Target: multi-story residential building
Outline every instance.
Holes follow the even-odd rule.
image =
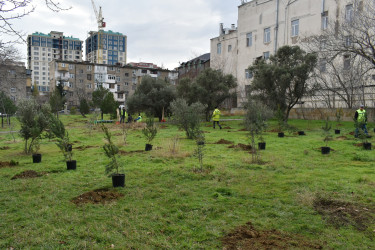
[[[237,102],[240,106],[246,96],[246,88],[250,85],[252,78],[252,74],[248,71],[248,67],[256,60],[260,58],[268,59],[270,55],[275,53],[280,46],[289,45],[300,45],[303,39],[312,35],[320,35],[329,26],[343,19],[342,14],[347,19],[352,17],[354,11],[360,6],[362,1],[356,0],[323,0],[319,1],[315,0],[300,0],[292,1],[270,0],[256,0],[251,1],[242,1],[242,3],[238,8],[238,23],[236,28],[232,23],[231,29],[223,29],[223,24],[220,24],[219,32],[219,36],[211,39],[211,68],[220,69],[225,73],[231,73],[236,77],[238,82],[237,95]]]
[[[175,85],[178,77],[178,72],[173,70],[163,69],[152,63],[139,62],[139,63],[132,62],[127,65],[129,65],[133,67],[132,79],[132,83],[135,84],[140,84],[142,80],[143,77],[147,75],[156,78],[164,79],[164,80],[169,82],[173,85]]]
[[[200,56],[186,62],[182,62],[178,68],[178,80],[182,79],[183,78],[188,78],[192,79],[196,78],[199,74],[199,73],[205,69],[210,68],[210,53],[207,53]]]
[[[39,91],[42,95],[48,93],[50,89],[49,82],[49,63],[53,60],[78,61],[82,61],[82,47],[83,41],[73,37],[65,37],[62,32],[51,31],[49,34],[45,34],[37,32],[29,35],[27,40],[28,46],[28,69],[32,70],[32,84],[37,86]]]
[[[20,100],[26,98],[30,92],[31,82],[31,71],[27,70],[23,62],[17,62],[10,61],[0,64],[0,92],[3,92],[11,99],[16,103]]]
[[[63,85],[66,92],[68,107],[78,106],[80,98],[84,97],[90,99],[92,96],[92,92],[100,86],[110,90],[113,94],[116,101],[120,104],[125,104],[127,97],[133,94],[137,87],[141,82],[143,76],[148,75],[152,77],[157,77],[170,82],[176,79],[177,72],[168,70],[158,69],[141,68],[128,65],[123,66],[119,65],[115,65],[95,64],[87,61],[83,62],[74,62],[59,60],[50,61],[51,91],[59,84]]]
[[[127,49],[127,36],[117,32],[109,31],[102,31],[91,31],[88,38],[86,40],[86,59],[92,63],[112,65],[126,65]],[[100,44],[99,41],[103,41]]]

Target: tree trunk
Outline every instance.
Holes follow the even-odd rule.
[[[103,112],[101,112],[101,118],[103,121]]]

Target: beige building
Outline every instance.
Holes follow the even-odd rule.
[[[211,39],[211,67],[215,69],[220,69],[227,73],[233,74],[238,79],[237,98],[238,106],[244,100],[247,86],[251,84],[252,74],[246,69],[258,58],[264,58],[266,59],[280,47],[286,45],[300,45],[303,38],[308,36],[321,34],[328,26],[337,20],[341,19],[343,14],[347,19],[353,15],[353,11],[361,4],[359,0],[255,0],[251,1],[242,1],[242,3],[238,8],[238,19],[237,28],[233,23],[230,28],[225,28],[220,23],[219,36]]]
[[[123,66],[119,65],[96,64],[85,61],[86,62],[75,62],[59,60],[55,60],[50,63],[49,68],[51,91],[52,92],[58,84],[62,84],[66,93],[68,107],[79,106],[79,101],[81,97],[85,97],[91,100],[92,92],[100,86],[110,90],[113,94],[116,101],[120,104],[125,104],[127,97],[133,94],[137,87],[141,82],[143,77],[146,75],[163,79],[172,83],[177,79],[176,75],[177,73],[172,71],[156,68],[135,67],[130,65]]]

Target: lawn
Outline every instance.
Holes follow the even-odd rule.
[[[230,145],[250,143],[241,121],[222,121],[223,130],[213,129],[211,123],[204,123],[202,127],[205,133],[204,171],[199,173],[199,162],[194,152],[197,147],[195,141],[186,139],[185,133],[172,124],[159,124],[160,129],[153,143],[153,151],[144,152],[145,140],[139,127],[129,130],[125,146],[120,125],[106,124],[114,136],[115,143],[120,147],[121,153],[119,160],[126,175],[126,188],[112,188],[111,179],[104,174],[104,167],[108,162],[102,147],[105,143],[104,135],[99,126],[90,129],[86,122],[90,119],[75,115],[64,115],[60,117],[68,129],[73,145],[74,158],[77,162],[77,171],[67,171],[64,159],[53,139],[43,138],[41,148],[42,162],[34,165],[30,155],[23,154],[24,143],[17,134],[0,133],[0,162],[4,164],[12,160],[19,162],[17,166],[0,166],[0,249],[41,248],[57,249],[102,248],[149,249],[169,248],[176,249],[209,249],[257,246],[264,249],[266,243],[276,248],[304,248],[367,249],[375,247],[375,175],[374,152],[361,149],[359,140],[348,134],[354,130],[351,122],[342,122],[340,135],[333,135],[333,140],[327,144],[334,150],[328,155],[322,155],[319,148],[324,146],[322,134],[323,121],[291,120],[291,124],[306,132],[306,136],[299,136],[295,133],[286,133],[286,137],[278,138],[275,130],[275,121],[271,123],[264,137],[267,143],[266,150],[260,152],[262,164],[252,164],[250,152]],[[76,197],[97,189],[104,193],[112,192],[114,200],[101,203],[78,203]],[[11,180],[13,176],[27,170],[35,170],[40,176],[36,178],[18,179]],[[220,139],[230,140],[233,144],[216,144]],[[19,128],[17,121],[13,120],[15,130]],[[5,127],[0,132],[10,131]]]

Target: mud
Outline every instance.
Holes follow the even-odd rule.
[[[370,208],[360,204],[356,204],[348,202],[335,200],[328,198],[324,198],[318,197],[314,199],[313,207],[316,211],[323,216],[324,220],[325,220],[330,224],[337,228],[348,226],[352,226],[359,231],[365,231],[368,227],[374,221],[375,217],[375,207]]]
[[[31,170],[27,170],[22,172],[18,174],[17,174],[10,179],[13,180],[18,179],[22,179],[35,178],[40,177],[44,175],[43,173],[38,173],[35,171]]]
[[[250,151],[252,149],[251,145],[247,145],[239,143],[240,144],[234,145],[232,145],[227,148],[238,148],[246,151]]]
[[[319,244],[311,242],[303,238],[302,236],[289,234],[277,231],[278,230],[259,230],[254,227],[250,221],[246,225],[238,227],[230,232],[225,236],[221,240],[224,249],[232,250],[237,249],[322,249],[323,247]]]
[[[90,191],[82,194],[72,199],[71,202],[72,202],[77,205],[89,203],[94,204],[104,204],[115,201],[124,196],[123,194],[112,191],[108,189],[98,189],[96,190]]]
[[[224,139],[220,139],[220,140],[213,144],[233,144],[233,142],[232,141],[228,141]]]

